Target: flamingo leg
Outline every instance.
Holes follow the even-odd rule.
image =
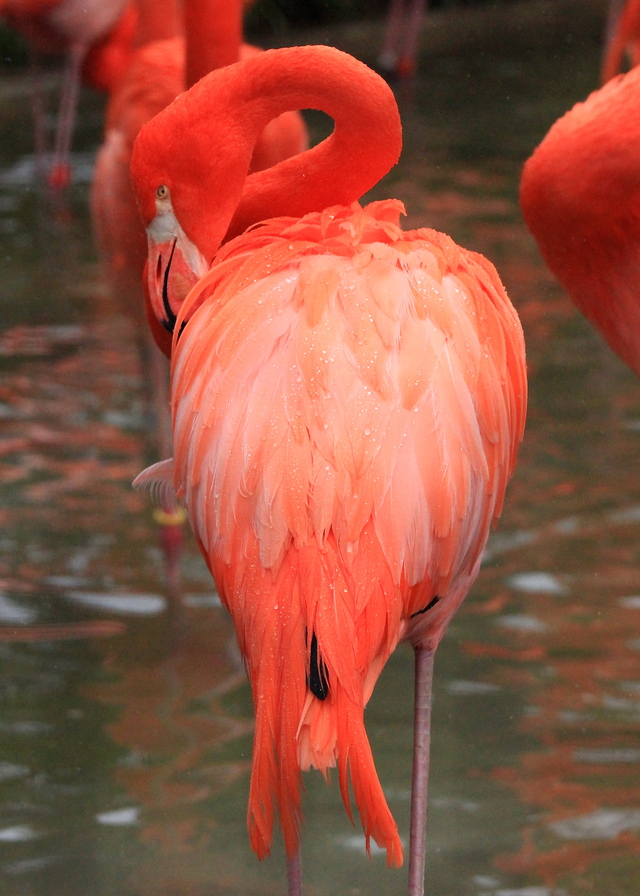
[[[611,42],[615,33],[623,9],[625,4],[625,0],[609,0],[607,14],[605,22],[604,45],[606,50]]]
[[[145,387],[145,407],[153,413],[153,427],[156,440],[153,453],[160,459],[170,458],[173,452],[172,443],[168,367],[167,360],[155,344],[149,328],[145,327],[143,334],[138,333],[138,349]],[[184,524],[186,517],[182,509],[163,502],[154,514],[154,518],[159,527],[159,543],[164,556],[168,589],[171,596],[177,599],[181,592],[180,560],[184,545]]]
[[[72,136],[74,127],[82,65],[86,54],[86,46],[82,44],[74,44],[70,49],[62,87],[60,107],[56,131],[53,162],[49,177],[49,185],[55,189],[63,189],[68,185],[70,178],[70,164],[69,160]]]
[[[301,857],[299,848],[293,857],[288,859],[287,867],[288,889],[288,896],[302,896],[302,880]]]
[[[378,59],[378,63],[383,72],[394,72],[396,67],[398,55],[398,46],[402,29],[404,14],[404,0],[391,0],[386,22],[383,44]]]
[[[407,14],[402,45],[397,64],[398,74],[403,78],[409,78],[415,74],[418,45],[420,40],[427,0],[411,0]]]
[[[414,738],[410,838],[409,879],[409,896],[424,896],[424,887],[426,840],[428,776],[429,772],[430,737],[433,667],[435,649],[417,646],[415,650]]]

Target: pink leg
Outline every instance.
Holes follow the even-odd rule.
[[[425,854],[426,844],[427,799],[429,764],[431,709],[432,695],[433,665],[435,650],[417,646],[415,650],[414,738],[411,813],[409,873],[409,896],[424,896]]]
[[[398,55],[398,46],[402,29],[405,0],[391,0],[385,30],[382,48],[378,58],[378,63],[383,72],[395,72]]]
[[[415,74],[418,46],[423,26],[424,15],[428,0],[411,0],[404,31],[404,37],[402,49],[400,53],[397,67],[399,76],[407,79]]]
[[[147,388],[146,402],[153,410],[156,438],[153,453],[156,459],[170,458],[173,452],[170,413],[168,361],[155,344],[149,328],[145,326],[143,335],[139,335],[139,354]],[[154,513],[154,519],[159,527],[159,541],[165,560],[166,575],[169,594],[176,599],[180,596],[181,590],[180,560],[184,545],[184,524],[187,516],[182,508],[162,504]]]
[[[49,177],[49,185],[54,189],[63,189],[68,185],[70,178],[70,164],[69,159],[72,137],[74,128],[82,65],[86,52],[86,46],[77,44],[70,49],[62,87],[60,107],[56,131],[53,162]]]
[[[299,848],[296,854],[288,860],[287,870],[288,882],[288,896],[302,896],[302,876],[300,851]]]
[[[173,454],[170,411],[168,365],[167,360],[155,344],[147,327],[146,332],[148,337],[150,358],[150,368],[155,405],[155,423],[157,432],[158,455],[161,459],[169,457]],[[172,595],[179,596],[181,589],[180,560],[184,545],[184,535],[183,528],[186,518],[184,510],[178,507],[162,507],[160,512],[156,517],[160,525],[160,540],[165,559],[169,589]]]
[[[616,29],[625,4],[624,0],[609,0],[608,8],[605,26],[604,42],[605,46],[605,52],[612,39]]]

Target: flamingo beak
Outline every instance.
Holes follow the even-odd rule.
[[[182,229],[171,209],[164,207],[154,218],[147,229],[148,243],[147,286],[149,305],[152,313],[160,325],[169,333],[173,333],[178,313],[184,300],[192,288],[209,269],[204,258],[197,248],[188,238]]]

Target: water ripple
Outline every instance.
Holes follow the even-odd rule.
[[[550,594],[563,595],[567,593],[567,589],[559,579],[558,577],[550,573],[542,571],[529,571],[512,575],[507,580],[507,584],[511,587],[517,590],[528,593],[545,593]]]
[[[640,809],[601,809],[588,814],[555,822],[549,824],[549,828],[560,838],[566,840],[612,840],[622,832],[640,829]]]
[[[132,594],[74,591],[67,593],[67,597],[83,605],[95,609],[125,615],[155,615],[165,611],[167,604],[166,600],[162,595],[147,593],[130,593]]]
[[[96,814],[96,821],[101,824],[115,826],[126,826],[138,824],[140,811],[138,807],[127,807]]]

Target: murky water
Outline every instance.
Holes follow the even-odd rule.
[[[91,154],[100,139],[100,100],[87,96],[70,213],[53,212],[34,191],[29,164],[29,120],[19,83],[15,95],[0,100],[0,257],[2,261],[0,355],[1,563],[0,567],[0,889],[9,896],[184,896],[283,893],[282,848],[261,865],[249,851],[245,819],[252,727],[251,700],[229,623],[196,550],[189,542],[183,568],[182,600],[169,600],[151,511],[129,483],[147,460],[151,439],[134,329],[101,282],[86,209]],[[516,196],[520,165],[553,120],[597,83],[598,49],[595,16],[557,18],[510,30],[507,15],[502,33],[443,43],[446,21],[439,17],[432,35],[437,46],[413,88],[398,91],[407,144],[400,166],[376,192],[406,201],[409,226],[433,225],[494,260],[521,315],[527,339],[532,392],[528,428],[499,529],[491,541],[482,574],[438,652],[436,674],[427,885],[430,896],[636,896],[640,883],[640,486],[634,473],[640,438],[640,385],[581,319],[541,263],[518,215]],[[327,788],[318,775],[306,777],[303,859],[309,896],[403,893],[406,873],[387,870],[382,856],[366,859],[362,835],[344,815],[337,787]],[[405,647],[392,657],[366,713],[381,780],[403,832],[408,828],[413,658]],[[329,35],[340,45],[371,57],[371,30],[352,29]]]

